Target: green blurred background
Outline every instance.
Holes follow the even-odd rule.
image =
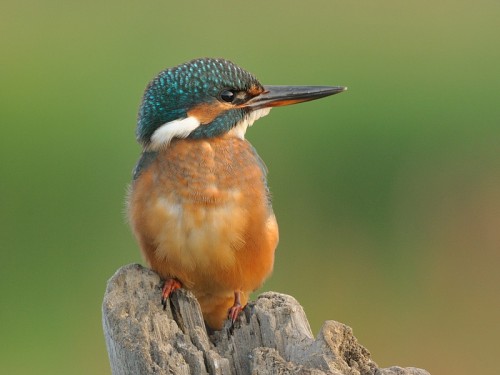
[[[110,374],[102,331],[100,307],[107,279],[122,265],[143,261],[124,218],[124,194],[140,149],[133,139],[137,108],[145,85],[160,70],[200,56],[227,57],[257,75],[264,84],[347,85],[350,91],[332,98],[272,111],[271,115],[257,122],[247,135],[267,164],[281,236],[274,274],[262,288],[294,295],[304,307],[315,333],[324,320],[333,319],[349,324],[380,366],[420,366],[435,374],[497,374],[496,359],[500,329],[500,2],[493,0],[395,1],[320,1],[294,2],[283,0],[244,2],[210,1],[36,1],[3,2],[0,8],[0,124],[0,247],[1,336],[0,374]]]

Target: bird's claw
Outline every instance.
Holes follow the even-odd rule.
[[[182,285],[178,280],[173,278],[168,278],[170,279],[166,279],[163,285],[162,290],[161,303],[163,307],[164,311],[166,309],[167,301],[172,292],[182,287]]]
[[[244,307],[244,306],[241,305],[241,299],[240,292],[235,290],[234,295],[234,303],[232,307],[228,310],[228,318],[233,326],[239,315],[242,311]]]
[[[243,310],[243,306],[240,305],[242,304],[236,303],[229,309],[228,314],[228,318],[231,322],[234,325],[239,315]]]

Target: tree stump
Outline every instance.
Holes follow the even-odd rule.
[[[303,309],[293,297],[272,292],[262,293],[256,301],[248,304],[233,328],[228,321],[221,331],[207,332],[198,303],[192,293],[183,289],[174,292],[164,311],[160,302],[161,284],[159,276],[152,271],[136,264],[123,267],[109,280],[103,303],[103,327],[113,375],[166,374],[255,374],[363,375],[367,374],[388,375],[430,375],[427,371],[415,368],[392,367],[381,369],[371,360],[369,351],[357,342],[350,327],[334,321],[325,321],[317,338],[313,336]]]

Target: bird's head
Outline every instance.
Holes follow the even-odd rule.
[[[246,129],[257,119],[268,114],[272,107],[293,104],[320,98],[344,91],[346,87],[310,86],[263,86],[253,75],[227,60],[221,59],[204,58],[193,60],[184,64],[164,70],[150,82],[145,91],[139,111],[136,135],[139,141],[149,150],[155,150],[168,145],[173,138],[204,138],[215,137],[231,132],[243,139]]]

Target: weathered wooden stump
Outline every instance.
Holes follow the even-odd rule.
[[[172,295],[165,311],[160,304],[161,284],[158,275],[152,271],[139,265],[128,265],[118,270],[108,283],[103,303],[103,327],[113,375],[132,374],[301,374],[319,375],[323,374],[340,375],[378,374],[383,375],[430,375],[427,371],[415,368],[392,367],[381,369],[371,360],[369,351],[357,342],[350,327],[334,321],[326,321],[315,340],[303,309],[293,297],[271,292],[260,295],[256,301],[248,304],[233,328],[228,324],[220,331],[208,333],[203,320],[198,303],[191,293],[181,289]]]

